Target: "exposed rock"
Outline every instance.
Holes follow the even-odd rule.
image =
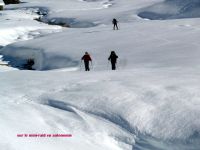
[[[11,4],[19,4],[20,2],[20,0],[3,0],[6,5]]]
[[[3,5],[0,5],[0,11],[3,10]]]

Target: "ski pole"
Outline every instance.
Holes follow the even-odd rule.
[[[82,59],[80,62],[80,70],[82,70]]]
[[[110,61],[108,59],[107,68],[109,68]]]
[[[116,69],[119,70],[119,67],[117,62],[114,64],[116,65]]]
[[[93,69],[93,64],[91,60],[91,69]]]

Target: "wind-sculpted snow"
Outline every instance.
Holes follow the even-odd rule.
[[[141,10],[141,11],[138,15],[143,18],[145,18],[153,20],[157,20],[172,19],[189,18],[193,18],[200,17],[200,0],[166,0],[166,1],[156,4]]]
[[[21,131],[26,132],[59,132],[66,132],[74,134],[72,139],[65,140],[65,144],[58,144],[61,150],[66,148],[66,145],[76,149],[77,141],[81,142],[85,148],[87,146],[91,147],[93,145],[84,145],[89,141],[96,141],[95,147],[101,144],[109,149],[108,145],[110,145],[110,149],[119,149],[117,145],[123,149],[134,149],[138,150],[149,149],[153,150],[157,149],[170,150],[168,149],[186,150],[190,149],[199,150],[199,130],[200,122],[199,117],[200,113],[198,100],[199,96],[199,77],[199,73],[196,75],[187,75],[186,72],[163,71],[162,73],[157,70],[129,70],[129,74],[125,71],[118,71],[119,75],[117,76],[111,72],[94,72],[90,74],[83,73],[54,71],[41,73],[39,72],[12,72],[12,74],[6,73],[0,79],[4,83],[4,89],[0,91],[1,98],[6,99],[1,106],[11,108],[5,113],[1,112],[4,116],[1,120],[2,124],[0,126],[5,128],[5,124],[9,124],[11,135]],[[9,113],[13,111],[21,116],[18,126],[14,120],[12,124],[8,121],[18,117]],[[16,140],[18,144],[10,144],[19,148],[21,141],[9,136],[3,141]],[[52,140],[47,140],[44,144],[40,143],[37,148],[42,147],[47,148]],[[24,127],[28,124],[32,127],[30,131]],[[18,85],[17,93],[12,85]],[[104,140],[98,144],[98,137]],[[27,115],[21,115],[21,109]],[[84,136],[84,140],[80,141],[82,136]],[[178,78],[173,75],[180,75]],[[31,125],[37,122],[36,126]],[[12,92],[16,93],[12,97]],[[2,130],[4,134],[7,130]],[[31,146],[35,144],[33,140]],[[30,90],[25,89],[29,86]],[[106,144],[106,139],[109,144]]]
[[[43,49],[33,49],[26,47],[14,47],[11,45],[12,46],[7,46],[6,51],[3,49],[2,49],[4,56],[4,60],[10,61],[9,62],[9,64],[14,67],[23,69],[24,64],[26,64],[28,59],[32,59],[34,60],[34,64],[33,68],[37,69],[38,70],[48,70],[60,68],[61,66],[70,67],[77,67],[79,63],[79,61],[74,60],[71,58],[67,56],[58,55],[55,53],[50,53],[46,54]],[[18,48],[20,52],[17,51]],[[57,63],[54,63],[55,62]]]

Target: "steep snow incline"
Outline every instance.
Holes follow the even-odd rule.
[[[165,0],[165,1],[151,6],[141,10],[142,11],[138,14],[140,17],[155,20],[173,19],[184,18],[191,18],[200,17],[200,0]]]

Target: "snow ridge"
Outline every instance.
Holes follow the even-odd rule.
[[[166,1],[155,4],[154,5],[141,10],[141,12],[137,15],[143,18],[145,18],[153,20],[160,20],[171,19],[190,18],[199,18],[200,16],[200,10],[199,12],[200,5],[200,1],[198,0],[166,0]]]

